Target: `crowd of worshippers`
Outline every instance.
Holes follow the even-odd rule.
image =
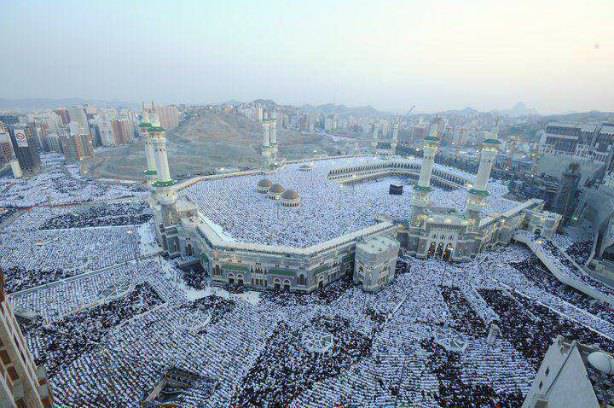
[[[143,203],[117,203],[103,206],[97,206],[88,208],[70,213],[59,215],[48,219],[39,229],[62,229],[91,227],[133,225],[145,223],[151,219],[152,215],[147,206]]]
[[[458,267],[433,260],[425,261],[413,260],[409,273],[400,273],[393,283],[377,294],[367,294],[344,279],[310,295],[266,292],[261,294],[259,304],[212,297],[189,302],[185,299],[176,302],[177,306],[155,310],[99,337],[96,346],[72,361],[72,354],[49,353],[68,362],[56,370],[51,383],[62,392],[62,402],[70,406],[95,406],[97,390],[108,397],[107,406],[130,406],[138,404],[137,398],[160,378],[161,365],[179,362],[180,367],[205,375],[220,378],[220,387],[210,396],[200,397],[194,389],[186,390],[186,406],[216,405],[262,406],[264,401],[275,401],[280,405],[332,405],[341,401],[358,406],[392,406],[395,400],[425,406],[468,406],[471,400],[480,401],[482,406],[516,406],[517,386],[525,392],[543,355],[528,358],[523,350],[533,347],[530,341],[543,342],[546,348],[557,334],[590,332],[578,324],[536,306],[532,300],[513,300],[503,291],[487,291],[479,294],[473,289],[493,284],[491,278],[504,279],[510,272],[499,267],[484,273],[468,264]],[[447,320],[451,329],[468,335],[471,345],[465,354],[449,352],[433,342],[433,332],[440,331]],[[503,338],[493,348],[486,346],[484,324],[479,319],[492,307]],[[305,348],[304,334],[316,332],[333,335],[334,347],[318,354]],[[445,269],[464,275],[451,286],[441,285]],[[39,344],[34,349],[45,350],[47,332],[38,336],[27,335],[29,344]],[[207,316],[211,316],[211,326],[192,334],[189,329]],[[99,330],[94,322],[82,318],[82,331]],[[522,336],[531,331],[540,332],[539,336],[523,343]],[[512,259],[517,259],[522,251],[506,247]],[[147,275],[152,278],[161,272],[148,267]],[[51,342],[74,349],[72,342]],[[84,311],[62,318],[72,321]],[[92,284],[90,290],[99,292],[101,286]],[[525,280],[522,274],[510,267],[515,274]],[[109,379],[109,372],[122,374]],[[463,321],[469,322],[466,329],[460,328]],[[113,336],[113,344],[104,340]],[[566,331],[570,324],[576,331]],[[100,351],[108,345],[110,352]],[[512,315],[505,313],[514,307]]]
[[[458,287],[440,286],[441,292],[443,298],[446,303],[451,315],[453,322],[452,327],[462,333],[477,337],[484,336],[486,333],[486,326],[483,321],[475,312]]]
[[[516,350],[523,354],[533,366],[537,370],[548,348],[556,336],[562,335],[568,338],[573,338],[583,343],[590,344],[597,344],[603,349],[610,352],[614,351],[614,342],[571,320],[563,318],[549,309],[516,293],[506,294],[503,290],[491,289],[478,289],[480,294],[499,316],[498,326],[500,325],[502,334],[513,344]]]
[[[183,305],[180,307],[193,311],[199,311],[208,314],[210,318],[209,324],[214,324],[221,320],[223,316],[232,311],[236,304],[233,300],[229,300],[218,296],[213,295],[204,297]],[[206,332],[205,331],[198,331],[198,334],[202,334]]]
[[[5,188],[0,197],[0,207],[20,207],[24,208],[44,204],[59,205],[81,203],[96,201],[103,201],[136,196],[144,198],[147,194],[140,185],[129,186],[100,183],[94,180],[82,178],[77,178],[64,172],[66,167],[59,163],[44,166],[41,173],[27,179],[16,179],[12,178],[6,179],[6,183],[0,183],[0,189]]]
[[[190,287],[199,290],[205,289],[207,285],[207,274],[205,270],[199,262],[194,264],[186,266],[181,268],[184,282]]]
[[[307,247],[374,225],[376,216],[385,215],[394,219],[407,220],[411,215],[411,181],[399,178],[397,183],[406,184],[410,193],[399,196],[388,194],[389,182],[367,182],[349,186],[343,186],[333,180],[327,180],[328,171],[335,166],[336,161],[316,163],[312,172],[298,172],[299,165],[290,165],[278,170],[270,176],[272,182],[281,184],[284,188],[296,190],[301,198],[301,206],[289,208],[281,206],[279,201],[269,199],[256,191],[256,185],[263,176],[247,176],[227,178],[196,183],[181,192],[199,207],[202,214],[224,229],[227,234],[238,240],[271,245],[285,245],[295,247]],[[431,200],[440,207],[464,209],[468,193],[463,189],[447,191],[437,188],[431,192]],[[488,212],[505,212],[518,203],[502,198],[507,192],[507,187],[501,183],[494,182],[489,185]],[[336,164],[340,167],[354,165],[350,162]]]
[[[329,284],[310,293],[292,293],[283,289],[277,289],[265,291],[261,293],[261,297],[273,303],[280,305],[289,305],[330,304],[344,294],[350,288],[354,286],[351,276],[345,275],[339,279]]]
[[[609,305],[605,302],[593,298],[581,292],[570,286],[564,284],[551,274],[536,256],[532,256],[524,261],[510,263],[514,268],[522,273],[532,284],[557,297],[572,304],[576,307],[607,321],[614,324],[614,315]]]
[[[352,330],[348,321],[337,316],[322,316],[312,321],[307,325],[295,327],[285,322],[279,323],[256,362],[242,382],[240,391],[234,398],[231,405],[242,406],[261,406],[265,405],[286,406],[305,390],[315,383],[337,375],[370,354],[372,339]],[[303,333],[310,330],[321,331],[332,337],[332,348],[323,352],[308,350],[303,341]]]
[[[531,270],[521,271],[515,266],[519,261],[532,259],[535,257],[534,253],[522,245],[513,244],[498,250],[494,256],[487,257],[485,261],[486,268],[479,267],[471,271],[470,285],[476,289],[480,288],[499,289],[502,285],[539,302],[586,327],[590,327],[598,332],[610,337],[614,337],[614,326],[611,322],[611,318],[603,319],[604,313],[612,313],[609,305],[604,306],[586,296],[580,303],[575,303],[575,296],[569,297],[564,295],[570,292],[567,287],[563,289],[563,285],[550,287],[547,283],[543,284],[535,283],[539,278],[539,272],[535,273]],[[583,307],[586,303],[598,305],[597,314],[593,309]],[[464,290],[464,294],[471,296],[473,292],[481,299],[475,290]],[[498,317],[493,317],[484,320],[487,321],[498,320]],[[548,269],[548,276],[557,277]],[[490,310],[487,306],[486,309],[480,308],[475,311]],[[534,276],[534,279],[527,278],[527,275]],[[457,281],[458,285],[464,281]]]
[[[573,264],[562,252],[559,248],[555,246],[550,240],[544,240],[543,244],[543,248],[563,266],[564,270],[572,274],[586,284],[592,286],[605,293],[614,296],[614,289],[612,289],[598,280],[592,278]]]
[[[69,365],[83,354],[95,349],[103,341],[106,334],[117,325],[162,303],[161,298],[148,282],[136,285],[127,295],[115,299],[111,298],[108,302],[87,307],[58,321],[52,322],[45,322],[40,317],[25,325],[25,331],[31,336],[43,338],[45,342],[36,342],[31,349],[37,365],[44,365],[52,378],[62,367]]]
[[[0,234],[0,251],[3,255],[0,259],[0,266],[6,269],[12,267],[19,267],[21,271],[41,271],[62,269],[73,274],[79,274],[89,270],[96,270],[134,259],[138,254],[139,248],[138,243],[139,239],[138,235],[128,227],[102,227],[62,230],[30,230],[12,231]],[[50,279],[39,279],[48,283]]]
[[[66,270],[58,268],[44,269],[33,269],[27,270],[24,268],[17,266],[11,266],[6,268],[0,268],[6,278],[5,289],[7,293],[12,293],[38,286],[73,276],[78,272],[75,270]]]
[[[439,381],[439,386],[435,398],[441,407],[448,408],[463,408],[486,407],[498,408],[511,407],[520,407],[524,399],[522,391],[518,389],[510,393],[496,392],[491,384],[472,384],[463,379],[463,367],[459,353],[450,352],[430,338],[421,342],[421,347],[431,353],[427,363],[431,371],[435,373]]]
[[[572,243],[565,251],[576,263],[580,265],[584,265],[588,259],[590,255],[593,245],[593,240],[588,240],[586,241],[581,241]]]
[[[121,293],[136,283],[147,281],[153,286],[158,294],[166,301],[172,301],[181,295],[173,284],[167,281],[156,260],[144,260],[137,263],[122,264],[107,269],[100,273],[87,274],[73,279],[64,280],[55,284],[36,287],[35,289],[12,294],[11,298],[16,310],[22,310],[42,316],[45,320],[61,320],[64,316],[72,313],[85,305],[92,304],[100,299]]]

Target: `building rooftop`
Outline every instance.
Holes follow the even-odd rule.
[[[376,254],[387,251],[392,247],[397,246],[398,242],[396,243],[391,239],[384,236],[377,236],[368,239],[364,241],[357,243],[357,247],[359,247],[363,251],[370,254]]]

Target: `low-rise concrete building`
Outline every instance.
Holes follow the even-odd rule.
[[[394,279],[396,262],[399,254],[400,244],[396,239],[384,236],[378,236],[361,241],[356,244],[356,250],[353,282],[362,284],[363,289],[367,291],[377,291],[389,283]]]

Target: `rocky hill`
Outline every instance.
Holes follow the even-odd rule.
[[[260,167],[260,145],[262,138],[262,128],[260,124],[239,114],[215,112],[203,109],[182,122],[179,126],[167,133],[169,163],[174,177],[186,177],[199,173],[206,173],[220,167],[247,168]],[[145,166],[144,145],[141,141],[134,144],[105,150],[97,153],[96,158],[90,165],[92,175],[96,177],[109,177],[141,179]],[[347,150],[353,141],[336,141],[326,136],[318,134],[304,134],[294,131],[278,129],[278,139],[280,156],[290,159],[309,157],[318,154],[338,154]]]

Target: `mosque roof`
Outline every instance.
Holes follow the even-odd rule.
[[[283,193],[285,191],[284,187],[280,184],[276,183],[277,184],[273,184],[270,189],[270,192],[274,193],[279,194]]]
[[[295,200],[299,198],[299,194],[296,191],[292,190],[289,189],[284,192],[281,197],[283,198],[281,199],[291,200]]]
[[[272,182],[268,179],[265,178],[260,180],[257,185],[259,187],[266,187],[270,188],[272,186]]]

